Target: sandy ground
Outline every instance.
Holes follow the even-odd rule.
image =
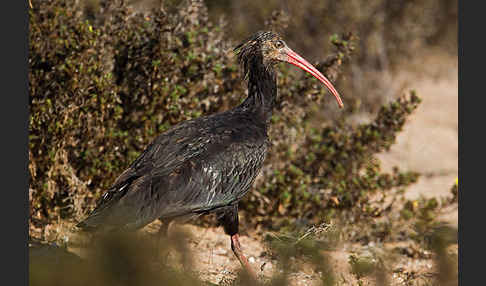
[[[239,263],[231,251],[229,238],[221,228],[203,228],[190,225],[180,227],[189,232],[194,236],[188,241],[193,255],[194,270],[201,279],[217,285],[229,285],[236,277],[241,268]],[[416,276],[415,285],[420,285],[420,279],[425,280],[437,273],[430,251],[419,254],[424,257],[408,257],[404,255],[397,255],[392,266],[388,269],[394,272],[390,278],[390,285],[401,285],[411,274]],[[240,240],[244,250],[253,268],[261,281],[268,281],[278,270],[277,261],[272,259],[265,254],[265,247],[258,237],[242,236]],[[330,260],[330,267],[335,271],[334,275],[337,285],[360,285],[351,270],[348,260],[351,253],[364,253],[368,247],[357,245],[342,245],[338,249],[326,252]],[[295,261],[298,268],[289,274],[289,284],[295,286],[314,285],[321,285],[319,275],[311,266]],[[384,246],[388,250],[399,248],[409,248],[412,244],[408,242],[401,242]],[[362,285],[376,285],[373,277],[366,277],[361,279]],[[448,250],[457,254],[457,245]]]

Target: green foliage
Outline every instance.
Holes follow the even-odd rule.
[[[135,159],[154,137],[177,122],[219,111],[223,105],[233,106],[238,99],[231,94],[243,94],[233,59],[222,52],[228,48],[222,41],[222,33],[213,32],[212,24],[207,22],[204,6],[197,2],[189,4],[174,15],[166,15],[159,11],[147,16],[140,14],[131,14],[128,6],[113,2],[105,7],[106,16],[101,23],[87,21],[74,1],[33,1],[33,9],[29,9],[29,83],[30,87],[29,166],[31,178],[31,216],[40,219],[70,218],[74,214],[79,217],[99,195],[102,189],[106,189],[128,164]],[[224,74],[220,79],[217,73]]]
[[[358,279],[364,276],[370,275],[375,269],[376,268],[375,263],[372,258],[368,257],[361,257],[354,255],[350,255],[349,259],[349,263],[351,266],[351,272],[356,275]]]

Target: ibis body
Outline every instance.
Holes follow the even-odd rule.
[[[248,80],[248,97],[239,105],[228,111],[186,121],[178,124],[156,138],[145,150],[115,181],[98,202],[96,207],[86,219],[77,225],[83,229],[90,231],[113,230],[137,230],[157,219],[161,219],[165,225],[172,220],[186,220],[192,217],[215,212],[226,233],[231,236],[231,246],[236,256],[249,273],[253,273],[240,248],[238,237],[238,201],[247,194],[261,169],[269,146],[268,130],[271,116],[277,94],[276,75],[274,69],[275,63],[282,61],[293,64],[307,71],[324,83],[337,99],[339,105],[343,106],[339,96],[330,82],[315,68],[289,48],[278,35],[272,32],[258,32],[236,48],[239,60],[245,76]]]

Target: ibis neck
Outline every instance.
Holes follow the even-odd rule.
[[[265,66],[262,62],[251,66],[248,72],[248,96],[240,106],[240,107],[248,110],[248,111],[256,113],[255,115],[261,117],[261,119],[268,123],[271,117],[277,94],[276,74],[275,73],[272,66]]]

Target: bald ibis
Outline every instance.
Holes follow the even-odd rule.
[[[258,32],[234,49],[245,75],[248,79],[248,96],[242,103],[231,110],[179,123],[155,139],[144,151],[115,181],[110,189],[106,191],[88,217],[76,226],[86,231],[115,230],[136,230],[157,219],[163,220],[162,232],[172,220],[181,221],[204,214],[215,213],[226,234],[230,236],[232,250],[244,268],[251,276],[255,275],[242,251],[238,237],[238,202],[250,189],[263,164],[269,143],[267,132],[277,92],[275,64],[280,61],[292,64],[308,72],[324,84],[336,98],[339,106],[343,106],[340,96],[329,80],[303,58],[289,48],[279,35],[272,32]]]

